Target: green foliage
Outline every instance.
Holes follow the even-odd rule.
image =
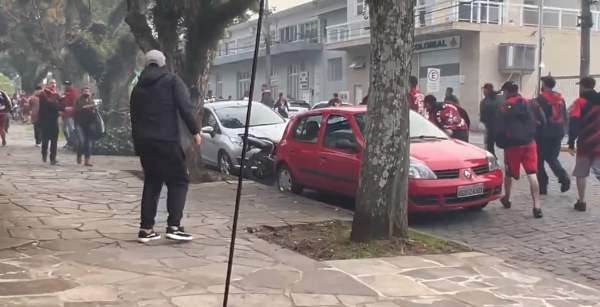
[[[126,124],[120,127],[108,127],[104,137],[95,143],[93,150],[93,155],[122,156],[133,156],[134,154],[133,142],[131,136],[131,126],[128,121]],[[100,108],[99,111],[106,124],[109,114]]]
[[[0,90],[10,94],[14,93],[15,90],[14,89],[12,80],[11,80],[3,74],[0,73]]]
[[[133,156],[134,154],[133,142],[131,138],[131,128],[129,125],[124,127],[113,127],[108,129],[106,135],[101,139],[95,143],[93,150],[93,155],[121,156]]]

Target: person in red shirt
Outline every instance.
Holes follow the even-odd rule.
[[[409,81],[410,83],[410,106],[412,110],[418,113],[426,118],[429,118],[427,111],[424,105],[424,96],[417,87],[418,85],[418,78],[414,76],[411,76]]]
[[[506,100],[498,112],[493,125],[497,146],[504,149],[504,160],[506,169],[504,181],[505,191],[505,195],[501,198],[501,202],[505,209],[511,208],[511,203],[510,199],[513,180],[519,180],[521,165],[525,171],[530,184],[530,189],[533,200],[533,214],[535,218],[539,218],[543,217],[539,196],[539,183],[537,177],[538,166],[537,155],[537,146],[535,139],[537,126],[539,120],[541,126],[545,126],[545,118],[540,109],[535,107],[533,103],[519,94],[519,86],[511,81],[505,83],[502,87]]]
[[[451,137],[465,142],[469,142],[469,130],[466,122],[461,115],[456,105],[450,102],[438,102],[435,96],[431,95],[424,96],[424,106],[428,113],[430,121],[445,132]]]
[[[73,112],[71,111],[62,111],[61,114],[61,118],[63,133],[67,142],[63,148],[74,148],[74,139],[76,136],[74,131]],[[61,103],[63,107],[68,108],[73,108],[77,99],[79,98],[79,94],[77,89],[73,87],[70,81],[64,81],[65,90],[61,99]]]
[[[576,183],[578,192],[578,199],[573,208],[578,211],[586,211],[585,193],[587,177],[589,177],[591,170],[594,170],[596,177],[600,179],[600,94],[595,91],[596,82],[594,78],[590,77],[584,77],[579,81],[580,91],[580,97],[574,101],[573,107],[569,116],[569,134],[568,145],[572,154],[576,156],[576,160],[573,175],[576,179]],[[577,141],[577,148],[575,151],[575,141]]]

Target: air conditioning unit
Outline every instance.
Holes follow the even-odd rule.
[[[231,32],[229,31],[225,31],[223,37],[224,38],[229,39],[227,38],[231,38]]]
[[[527,44],[503,43],[499,45],[499,49],[498,67],[501,73],[531,73],[536,70],[536,46]]]

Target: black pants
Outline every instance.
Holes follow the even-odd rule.
[[[35,141],[36,145],[40,145],[42,142],[42,132],[39,122],[38,124],[37,122],[33,124],[34,129],[34,133]]]
[[[144,185],[141,206],[141,229],[152,229],[155,223],[155,219],[159,200],[163,184],[167,186],[168,191],[167,198],[167,209],[169,214],[167,224],[169,226],[179,226],[182,218],[188,190],[189,178],[188,172],[185,161],[185,155],[179,142],[170,142],[151,140],[138,140],[136,142],[136,151],[140,157],[141,164],[144,171]]]
[[[42,122],[38,123],[41,129],[42,139],[41,153],[43,157],[48,157],[48,147],[50,147],[50,160],[55,162],[57,154],[57,143],[58,139],[59,131],[58,121]]]
[[[465,142],[469,142],[469,130],[457,130],[452,132],[452,138],[454,138]]]
[[[568,174],[562,166],[558,159],[560,153],[562,138],[537,138],[536,141],[537,145],[538,163],[538,170],[537,175],[540,186],[547,186],[549,182],[549,179],[545,169],[545,163],[547,163],[554,174],[558,179],[560,183],[568,179]]]
[[[486,150],[496,156],[495,149],[496,141],[495,137],[488,132],[486,132],[485,138],[485,142]]]

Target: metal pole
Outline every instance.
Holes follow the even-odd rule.
[[[585,77],[589,76],[590,72],[590,44],[591,28],[593,25],[593,23],[590,4],[591,0],[581,0],[582,13],[581,16],[581,39],[580,62],[580,77]]]
[[[544,0],[540,0],[538,13],[539,15],[538,19],[539,23],[538,28],[538,49],[537,78],[536,93],[536,97],[541,91],[541,87],[542,65],[543,48],[544,38]]]
[[[265,83],[267,87],[267,91],[271,89],[271,75],[272,71],[271,60],[271,45],[270,16],[271,12],[268,5],[268,0],[265,0],[265,5],[264,9],[265,13],[264,19],[265,23],[264,27],[265,47],[265,62],[266,78]],[[274,100],[277,94],[278,93],[271,93]]]

